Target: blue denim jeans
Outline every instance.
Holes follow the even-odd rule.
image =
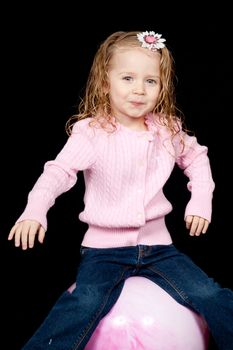
[[[120,295],[125,279],[132,276],[142,276],[149,279],[164,289],[179,303],[199,313],[205,318],[215,342],[220,350],[233,350],[233,293],[230,289],[222,288],[193,263],[191,259],[179,251],[172,244],[151,246],[142,245],[116,248],[93,248],[81,247],[81,260],[77,275],[76,288],[72,293],[65,291],[54,306],[43,323],[22,350],[75,350],[84,348],[99,322],[110,310]]]

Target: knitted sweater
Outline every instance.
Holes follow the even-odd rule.
[[[76,184],[78,171],[83,171],[85,183],[84,209],[79,215],[80,220],[87,223],[89,228],[85,234],[82,245],[99,248],[129,246],[140,244],[154,245],[159,244],[169,244],[173,241],[166,227],[164,217],[172,210],[172,206],[163,193],[163,188],[176,163],[188,178],[187,187],[191,194],[190,199],[186,207],[185,215],[197,215],[211,221],[211,207],[214,184],[207,154],[207,147],[199,145],[194,136],[189,136],[182,131],[185,143],[185,149],[181,148],[180,139],[177,135],[172,142],[166,127],[159,124],[157,118],[149,114],[145,120],[148,131],[134,131],[117,122],[115,131],[110,133],[101,128],[97,128],[89,125],[91,117],[77,122],[73,128],[72,133],[61,151],[54,160],[46,162],[43,172],[28,195],[27,206],[17,222],[27,219],[36,220],[47,230],[46,214],[58,196]]]

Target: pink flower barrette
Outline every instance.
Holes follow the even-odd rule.
[[[138,40],[143,44],[141,45],[143,48],[147,48],[152,51],[156,51],[165,47],[164,41],[165,42],[166,40],[160,37],[163,35],[154,32],[154,31],[147,31],[137,34],[137,36]]]

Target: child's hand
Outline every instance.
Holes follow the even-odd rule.
[[[33,248],[36,234],[38,234],[38,239],[40,243],[43,243],[45,235],[45,230],[41,225],[39,222],[32,220],[23,220],[23,221],[16,223],[12,228],[9,234],[8,239],[8,240],[12,240],[14,238],[16,248],[17,246],[18,248],[21,244],[23,250],[25,250],[28,248]]]
[[[189,234],[191,235],[189,236],[198,236],[202,233],[203,234],[205,234],[208,228],[209,224],[208,220],[198,216],[192,216],[190,215],[185,218],[186,226],[186,228],[190,230]]]

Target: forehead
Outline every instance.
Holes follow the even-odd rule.
[[[153,67],[159,67],[160,63],[160,59],[161,57],[159,52],[154,52],[144,48],[138,47],[119,47],[114,50],[110,63],[110,67],[111,66],[115,68],[121,66],[141,66],[143,65]]]

